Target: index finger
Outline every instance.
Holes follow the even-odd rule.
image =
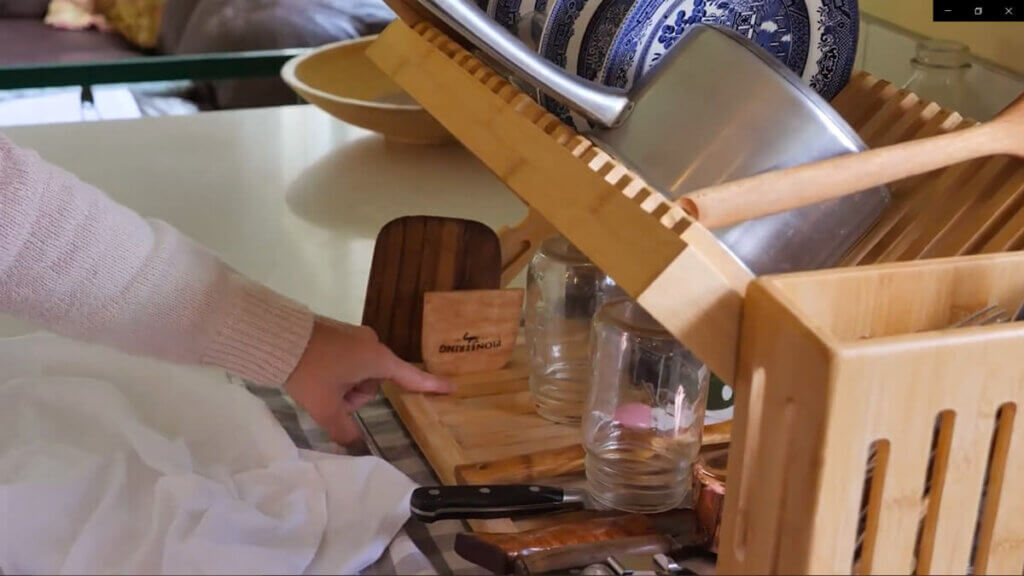
[[[456,387],[446,380],[419,369],[399,358],[390,351],[385,348],[387,361],[387,378],[404,390],[414,392],[437,393],[442,394],[454,392]]]

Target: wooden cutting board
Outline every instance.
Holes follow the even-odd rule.
[[[442,483],[448,485],[457,484],[456,468],[462,465],[493,461],[530,454],[542,448],[553,449],[580,445],[580,430],[578,426],[558,425],[536,415],[529,393],[528,382],[528,361],[525,347],[520,344],[507,368],[494,372],[461,375],[449,378],[458,388],[453,394],[442,396],[403,393],[400,389],[386,385],[384,392]]]
[[[406,393],[395,387],[384,385],[385,394],[442,482],[447,485],[467,483],[503,483],[526,482],[582,472],[581,432],[578,425],[555,424],[537,415],[529,393],[527,352],[521,338],[510,364],[502,370],[454,376],[449,379],[458,387],[455,393],[443,396]],[[705,426],[704,445],[728,443],[729,426]]]
[[[580,426],[551,423],[536,414],[529,392],[527,352],[521,338],[509,366],[499,371],[455,376],[450,379],[458,388],[452,395],[439,396],[405,393],[396,387],[384,385],[384,393],[443,485],[541,482],[562,485],[580,485],[583,481],[583,452]],[[474,529],[496,532],[517,531],[545,525],[553,518],[564,522],[564,517],[537,517],[511,521],[490,521],[470,522]],[[704,427],[704,445],[719,445],[728,442],[731,429],[729,423]]]

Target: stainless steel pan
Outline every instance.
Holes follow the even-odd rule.
[[[627,93],[590,82],[567,73],[541,57],[492,20],[470,0],[418,0],[424,7],[508,70],[586,117],[599,128],[589,134],[604,150],[642,175],[649,184],[671,198],[709,185],[866,149],[858,135],[830,106],[791,71],[751,41],[731,31],[704,25],[693,26],[646,77]],[[776,273],[832,266],[871,227],[889,199],[888,191],[881,186],[849,196],[715,230],[716,237],[755,274]]]

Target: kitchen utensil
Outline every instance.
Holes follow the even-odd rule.
[[[653,560],[661,572],[668,575],[696,574],[696,572],[680,566],[676,561],[676,560],[665,554],[659,553],[654,555]]]
[[[639,555],[639,566],[633,568],[628,560],[625,562],[621,561],[616,555],[612,554],[606,559],[606,563],[612,568],[614,573],[618,576],[656,576],[655,572],[649,569],[653,560],[653,555],[645,554]]]
[[[585,489],[535,484],[492,484],[488,485],[439,486],[416,488],[411,497],[411,510],[414,517],[426,523],[448,519],[480,519],[509,518],[585,509],[603,512],[612,512],[599,502]],[[659,514],[671,514],[671,509]],[[717,527],[709,524],[710,530]]]
[[[497,534],[474,532],[456,535],[454,550],[464,559],[498,574],[512,573],[514,562],[519,558],[547,551],[576,545],[597,544],[598,548],[611,545],[617,546],[619,551],[635,551],[634,545],[639,542],[646,546],[652,539],[662,544],[667,537],[673,537],[677,542],[690,543],[696,535],[695,516],[693,510],[675,510],[664,513],[651,515],[617,515],[564,523],[553,526],[512,534]],[[647,540],[637,541],[638,537],[647,537]],[[577,564],[558,567],[567,568]]]
[[[515,349],[522,315],[523,289],[502,289],[498,290],[467,290],[440,292],[427,292],[423,295],[422,354],[425,366],[431,373],[446,376],[499,370],[508,363]]]
[[[678,202],[692,216],[705,225],[712,228],[836,199],[858,191],[907,178],[970,160],[993,155],[1011,155],[1024,159],[1024,94],[991,121],[958,131],[881,147],[869,151],[844,155],[813,163],[775,171],[702,189],[682,196]]]
[[[488,290],[500,288],[500,247],[496,234],[484,224],[467,220],[430,216],[408,216],[391,221],[382,228],[377,237],[369,278],[362,323],[376,331],[380,341],[388,345],[399,357],[411,362],[418,362],[422,359],[421,342],[424,294],[431,291]]]
[[[531,458],[532,453],[580,444],[580,429],[576,427],[554,424],[538,416],[529,397],[527,378],[528,373],[525,349],[520,345],[507,368],[495,372],[451,376],[447,379],[456,386],[456,391],[448,395],[405,394],[394,386],[383,385],[384,393],[442,484],[453,485],[462,483],[457,476],[457,468],[497,462],[493,469],[484,471],[504,475],[511,467],[500,462],[517,462],[525,465],[521,470],[507,473],[514,475],[483,482],[492,484],[538,482],[554,483],[549,472],[558,468],[558,462],[542,456],[539,468],[530,468],[537,460]],[[501,521],[509,531],[513,523]],[[492,525],[486,531],[503,531]]]
[[[578,544],[549,549],[517,558],[513,564],[513,573],[517,576],[535,576],[543,574],[557,573],[572,568],[577,568],[598,563],[603,563],[611,568],[611,574],[618,576],[629,576],[633,571],[627,571],[620,565],[615,565],[615,560],[608,561],[616,556],[633,555],[642,556],[650,560],[653,569],[653,554],[670,552],[674,546],[674,540],[663,535],[633,537],[599,544]]]
[[[427,523],[448,519],[479,519],[506,518],[583,509],[600,510],[585,490],[550,486],[524,484],[520,485],[502,484],[504,485],[442,486],[417,488],[412,494],[410,507],[413,517]]]
[[[856,133],[816,94],[788,69],[755,45],[731,31],[695,24],[646,78],[627,93],[579,79],[533,53],[467,0],[421,0],[421,4],[504,66],[595,123],[599,128],[588,135],[606,152],[641,175],[646,182],[670,198],[713,184],[866,148]],[[872,224],[888,200],[888,192],[882,187],[863,193],[715,231],[721,242],[755,274],[815,268],[832,265]]]
[[[958,328],[974,326],[980,326],[1005,322],[1013,318],[1004,308],[998,305],[989,305],[959,320],[951,325],[950,328]]]
[[[365,48],[374,41],[375,36],[332,43],[298,56],[286,62],[281,71],[283,81],[304,99],[342,121],[382,134],[388,139],[401,142],[423,144],[436,144],[454,142],[454,138],[427,112],[365,57]]]
[[[361,435],[361,441],[366,452],[379,458],[385,458],[383,451],[373,436],[361,415],[357,411],[353,413],[353,418],[359,428]]]
[[[615,576],[615,575],[611,568],[603,563],[595,563],[585,567],[579,572],[583,576]]]
[[[633,537],[620,540],[597,543],[571,545],[560,548],[552,548],[519,557],[513,562],[513,573],[517,576],[533,576],[541,574],[561,574],[570,569],[586,566],[595,574],[613,574],[617,576],[665,576],[704,573],[714,573],[715,558],[705,550],[683,544],[677,539],[666,535]],[[668,565],[676,567],[669,571],[661,571],[657,556],[662,556]],[[598,571],[597,567],[602,565],[610,568],[608,572]],[[699,567],[700,571],[694,571],[690,566]]]

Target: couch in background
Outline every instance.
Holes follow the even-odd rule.
[[[195,54],[312,47],[340,40],[378,33],[395,16],[381,0],[167,0],[162,17],[158,45],[155,50],[139,50],[115,34],[96,31],[68,31],[51,28],[42,22],[50,0],[0,0],[0,67],[43,64],[61,62],[93,62],[160,55]],[[288,104],[296,101],[295,96],[278,77],[214,81],[205,83],[210,100],[205,107],[232,108]]]
[[[91,31],[66,31],[53,29],[42,23],[50,0],[0,0],[0,66],[39,64],[54,62],[76,62],[118,59],[140,56],[140,52],[119,36]]]

